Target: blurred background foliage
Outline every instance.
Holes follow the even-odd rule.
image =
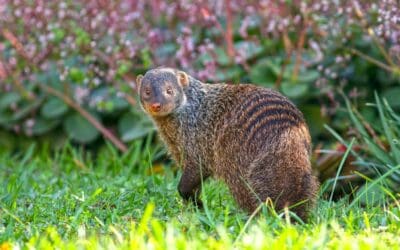
[[[19,0],[0,0],[0,147],[15,151],[23,150],[34,141],[52,148],[60,148],[69,140],[90,149],[97,149],[107,140],[125,153],[135,141],[148,137],[154,130],[151,123],[141,112],[135,93],[135,76],[151,68],[163,65],[179,68],[206,82],[251,83],[277,89],[296,103],[306,116],[315,144],[314,164],[322,182],[334,176],[351,137],[358,138],[352,148],[352,154],[343,166],[343,173],[350,175],[367,163],[360,164],[362,158],[372,164],[380,164],[388,172],[387,162],[382,162],[382,157],[390,157],[392,167],[399,163],[398,146],[392,142],[398,138],[400,98],[400,5],[396,0],[369,1],[271,0],[254,1],[228,0],[221,1],[101,0],[70,1],[66,0],[41,1]],[[375,102],[375,106],[366,106],[367,102]],[[323,128],[326,123],[330,129]]]

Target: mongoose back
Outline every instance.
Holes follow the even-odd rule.
[[[169,68],[157,68],[137,77],[138,91],[142,107],[153,120],[161,137],[166,144],[173,158],[184,170],[178,186],[178,190],[183,199],[198,202],[199,191],[202,180],[212,176],[222,180],[227,184],[238,204],[250,213],[269,198],[273,201],[277,210],[288,207],[300,217],[306,220],[310,206],[314,204],[318,187],[318,183],[312,172],[310,163],[311,143],[308,128],[300,111],[284,96],[273,90],[248,84],[229,85],[225,84],[209,84],[203,83],[181,71]]]

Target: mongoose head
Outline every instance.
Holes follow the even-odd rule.
[[[184,89],[189,83],[189,76],[184,72],[168,68],[158,68],[147,71],[144,76],[140,75],[137,77],[136,82],[141,104],[144,110],[151,116],[156,117],[166,116],[173,113],[184,104],[186,98],[185,96]]]

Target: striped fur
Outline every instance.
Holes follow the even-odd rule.
[[[180,85],[174,69],[163,68],[148,71],[140,83],[140,89],[151,88],[155,96],[143,98],[140,90],[141,103],[144,109],[152,117],[161,137],[168,147],[169,151],[178,164],[182,165],[183,173],[178,189],[184,199],[193,200],[200,204],[198,198],[201,181],[212,175],[226,182],[239,205],[250,212],[254,211],[259,204],[269,198],[273,200],[278,210],[304,201],[302,205],[291,209],[304,219],[308,216],[308,209],[314,204],[318,183],[311,171],[310,161],[311,141],[307,126],[302,114],[293,103],[276,91],[248,84],[231,85],[225,84],[205,84],[189,76],[189,85]],[[153,102],[162,103],[162,116],[148,112],[147,108]],[[166,85],[174,87],[175,96],[171,97],[163,96]]]

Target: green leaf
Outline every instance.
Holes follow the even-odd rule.
[[[124,114],[123,114],[121,118],[119,119],[118,124],[118,128],[119,134],[123,134],[127,131],[132,127],[132,124],[134,124],[139,121],[139,120],[138,116],[131,114],[133,113],[128,112]]]
[[[90,38],[89,34],[86,31],[79,27],[74,27],[74,31],[76,35],[76,39],[75,41],[78,46],[84,45],[88,45],[90,42]]]
[[[148,118],[137,116],[139,115],[134,115],[130,113],[125,113],[119,121],[118,125],[118,129],[120,134],[123,141],[129,141],[141,138],[154,130],[154,127],[151,122]]]
[[[117,74],[118,76],[122,76],[128,72],[129,72],[130,68],[132,67],[132,63],[128,61],[121,61],[120,63],[119,61],[119,65],[117,70]]]
[[[148,49],[144,49],[142,50],[141,51],[141,55],[142,63],[144,68],[150,68],[153,63],[151,58],[151,54],[149,50]]]
[[[14,92],[9,92],[0,95],[0,110],[7,109],[11,104],[16,103],[21,99],[21,97],[18,93]]]
[[[69,72],[69,76],[73,82],[79,83],[83,82],[85,75],[83,71],[78,68],[74,67],[72,68],[71,68]]]
[[[12,119],[15,121],[19,120],[26,117],[28,115],[33,111],[37,109],[42,103],[43,99],[36,99],[35,101],[24,104],[26,105],[20,109],[20,110],[13,114]]]
[[[1,125],[7,128],[10,128],[10,126],[14,121],[11,113],[9,112],[0,112],[0,125]]]
[[[89,143],[96,139],[99,135],[98,131],[92,124],[79,114],[77,112],[66,117],[63,124],[65,130],[70,138],[71,138],[75,141],[82,143]]]
[[[309,88],[309,84],[299,83],[283,82],[281,85],[281,90],[283,94],[291,98],[296,98],[300,97],[305,96]]]
[[[310,128],[310,131],[314,137],[324,132],[324,123],[328,123],[328,119],[321,114],[321,108],[319,105],[315,104],[307,104],[309,105],[305,105],[299,106],[299,107],[303,113],[306,120]]]
[[[222,66],[226,66],[230,64],[230,60],[227,54],[225,49],[219,47],[215,49],[216,57],[217,55],[217,60],[218,64]]]
[[[273,86],[276,79],[276,75],[274,71],[275,65],[272,64],[269,59],[263,59],[261,60],[260,60],[251,68],[250,73],[250,78],[251,82],[257,84],[261,84],[265,86],[271,87]]]
[[[300,72],[297,78],[297,81],[301,83],[309,83],[307,84],[313,83],[317,80],[320,75],[318,71],[314,70],[307,70],[303,72]]]
[[[124,142],[129,141],[130,141],[141,138],[148,134],[154,130],[154,128],[143,126],[143,124],[139,123],[138,123],[129,130],[127,131],[122,135],[122,139]]]
[[[22,145],[18,145],[18,142],[19,141],[15,140],[15,135],[4,130],[0,130],[0,139],[1,137],[0,144],[0,149],[4,149],[10,151],[12,150],[9,150],[15,148],[15,147],[17,144],[19,148]],[[1,116],[0,114],[0,118],[1,120]]]
[[[208,62],[213,60],[213,57],[209,54],[211,53],[203,53],[199,55],[197,59],[198,62],[203,65],[207,63]]]
[[[273,58],[272,60],[268,61],[268,65],[271,72],[277,77],[281,74],[281,65],[282,63],[280,59],[278,58]],[[287,70],[287,68],[285,72],[289,71]],[[289,66],[286,67],[289,68]]]
[[[38,72],[34,75],[36,75],[37,82],[39,82],[39,83],[52,86],[53,88],[57,88],[58,90],[62,89],[61,86],[59,70],[58,70],[56,65],[54,64],[50,64],[48,69],[46,71],[42,72]],[[65,59],[63,62],[65,63]]]
[[[231,81],[239,78],[242,71],[240,68],[241,67],[231,67],[224,70],[221,70],[216,73],[216,78],[215,80],[219,82]]]
[[[55,97],[48,99],[41,109],[41,115],[46,118],[50,119],[59,117],[66,113],[68,111],[68,107],[63,101],[58,98],[53,98]]]
[[[41,118],[36,118],[33,126],[31,129],[33,135],[42,135],[49,131],[53,129],[59,124],[60,124],[60,120],[49,120]],[[24,125],[25,129],[27,129],[26,126],[27,125]]]
[[[248,41],[239,41],[234,44],[236,51],[243,51],[245,60],[248,60],[253,58],[259,55],[264,51],[263,47],[259,45],[254,42]]]
[[[115,95],[113,95],[110,99],[110,100],[113,104],[113,110],[121,110],[129,107],[129,103],[123,98],[119,97]]]
[[[361,204],[371,206],[381,204],[383,204],[387,198],[385,194],[380,185],[372,185],[368,182],[364,185],[359,188],[356,193],[356,196]]]
[[[90,96],[90,100],[94,100],[99,99],[103,101],[97,101],[96,106],[97,108],[106,111],[104,112],[108,112],[125,109],[129,107],[129,103],[125,100],[127,99],[118,96],[115,90],[108,88],[103,86],[95,89],[91,92]]]
[[[65,36],[65,31],[63,29],[59,28],[54,28],[52,31],[54,35],[54,42],[57,43],[61,42]]]
[[[390,106],[397,108],[400,107],[400,87],[394,87],[386,90],[382,93],[382,97],[385,99],[386,99]]]
[[[165,43],[158,47],[155,51],[155,56],[158,58],[166,58],[174,55],[177,49],[177,47],[174,43],[170,42],[172,43]]]

